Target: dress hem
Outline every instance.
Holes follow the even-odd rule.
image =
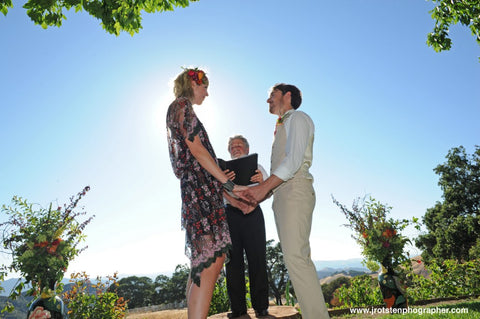
[[[228,254],[228,251],[232,248],[231,244],[228,244],[220,250],[215,252],[213,257],[209,258],[206,262],[202,263],[198,266],[191,269],[191,276],[193,283],[200,287],[200,274],[204,269],[208,268],[215,262],[217,258],[224,254]]]

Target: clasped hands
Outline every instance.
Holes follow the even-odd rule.
[[[234,197],[224,191],[224,195],[227,199],[230,204],[235,207],[241,210],[244,214],[248,214],[252,212],[258,205],[262,201],[266,198],[266,196],[262,196],[260,192],[256,188],[260,187],[260,185],[251,187],[235,185],[233,192]]]
[[[260,171],[258,169],[256,174],[250,178],[252,182],[260,183],[259,185],[248,187],[249,186],[234,185],[233,193],[237,198],[230,196],[227,192],[225,196],[231,205],[241,210],[244,214],[248,214],[254,210],[258,205],[261,202],[266,199],[268,191],[265,191],[263,186],[261,183],[263,181],[263,177]],[[233,180],[235,176],[235,172],[226,170],[225,172],[228,177]]]

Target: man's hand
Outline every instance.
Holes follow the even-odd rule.
[[[264,200],[270,195],[270,191],[274,189],[283,183],[283,180],[274,175],[272,175],[264,181],[258,185],[250,187],[245,191],[243,195],[251,201],[255,201],[259,203]]]
[[[251,177],[250,181],[254,183],[259,183],[263,182],[263,175],[261,171],[257,169],[255,172],[257,173]]]
[[[249,191],[250,187],[238,185],[235,185],[234,189],[233,190],[233,194],[238,197],[237,200],[240,199],[244,201],[250,205],[253,205],[254,207],[258,205],[258,201],[252,196],[250,195]]]
[[[250,200],[259,203],[266,199],[267,198],[268,190],[261,184],[258,185],[250,187],[244,192],[244,196]]]
[[[231,196],[228,192],[224,191],[224,196],[228,201],[231,205],[241,210],[244,214],[248,214],[254,210],[257,205],[255,204],[250,203],[239,198],[235,198]]]

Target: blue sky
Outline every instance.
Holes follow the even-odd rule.
[[[87,271],[91,276],[113,274],[147,274],[172,271],[177,265],[188,261],[183,254],[184,235],[180,228],[180,207],[179,184],[171,170],[166,143],[165,113],[173,97],[171,82],[184,65],[204,67],[210,79],[209,98],[195,110],[206,127],[218,157],[228,158],[226,145],[230,135],[243,134],[250,140],[251,152],[259,153],[259,162],[268,170],[275,117],[269,114],[266,100],[269,88],[277,82],[293,83],[302,90],[304,99],[301,109],[311,115],[316,127],[313,172],[317,197],[311,234],[312,256],[315,260],[360,258],[360,251],[344,224],[346,220],[331,199],[331,195],[349,206],[355,198],[370,195],[393,207],[392,216],[396,218],[420,217],[442,197],[433,168],[444,161],[449,149],[463,144],[470,154],[479,143],[480,93],[480,48],[468,29],[458,26],[452,28],[453,47],[449,52],[437,53],[424,43],[434,24],[428,12],[434,4],[424,1],[368,0],[304,1],[297,5],[290,1],[201,0],[175,12],[143,14],[143,29],[136,35],[123,34],[117,37],[106,33],[95,19],[84,13],[68,12],[62,27],[44,30],[33,24],[19,5],[0,19],[1,59],[0,84],[0,203],[7,205],[14,194],[46,207],[50,201],[62,204],[88,184],[92,189],[81,203],[95,218],[86,231],[88,248],[71,265],[67,271]],[[263,204],[268,238],[277,240],[270,199]]]

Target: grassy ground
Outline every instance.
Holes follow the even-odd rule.
[[[430,318],[451,319],[480,319],[480,299],[474,299],[476,300],[460,301],[448,301],[435,304],[431,304],[427,306],[415,306],[410,308],[411,313],[405,314],[398,314],[394,315],[390,314],[369,313],[363,314],[352,314],[332,317],[333,319],[354,318],[366,318],[411,319],[426,319]],[[187,319],[187,311],[185,308],[180,310],[168,310],[146,313],[131,314],[127,315],[127,319]]]

